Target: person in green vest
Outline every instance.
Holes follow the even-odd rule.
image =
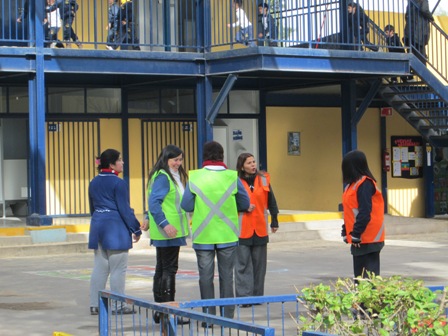
[[[199,283],[201,299],[215,299],[214,282],[215,256],[217,257],[217,261],[219,277],[219,290],[221,298],[234,297],[234,284],[233,275],[240,230],[238,216],[238,211],[247,211],[250,206],[250,199],[244,187],[239,179],[236,171],[227,169],[223,161],[224,155],[223,147],[217,142],[213,141],[205,143],[203,150],[203,169],[189,171],[189,179],[182,199],[181,206],[186,212],[193,212],[192,223],[192,233],[193,247],[196,254],[199,273]],[[233,319],[235,306],[225,306],[221,311],[221,315]],[[216,307],[206,307],[203,311],[212,314],[216,314]],[[205,328],[212,327],[204,322],[201,326]]]
[[[186,246],[186,238],[189,234],[189,226],[186,212],[180,206],[187,179],[187,175],[182,165],[185,156],[181,149],[173,145],[168,145],[163,149],[149,174],[148,183],[148,221],[144,222],[143,230],[150,230],[150,244],[156,247],[156,267],[153,279],[153,293],[155,302],[169,302],[175,300],[175,283],[178,265],[180,246]],[[160,323],[160,315],[157,311],[153,316],[155,323]],[[184,324],[189,320],[179,317],[176,322]]]

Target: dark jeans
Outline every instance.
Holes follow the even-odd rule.
[[[74,17],[68,17],[63,19],[63,37],[64,41],[69,42],[71,38],[73,41],[77,41],[79,39],[78,38],[72,27],[73,21],[74,21]]]

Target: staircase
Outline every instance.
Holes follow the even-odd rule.
[[[430,51],[427,65],[423,64],[416,56],[410,54],[410,66],[413,79],[411,80],[400,78],[396,81],[389,79],[379,88],[379,95],[405,119],[434,147],[448,147],[448,85],[448,75],[446,57],[448,50],[448,36],[442,29],[433,22],[431,22],[431,38],[437,46]]]

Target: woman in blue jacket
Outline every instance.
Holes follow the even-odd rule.
[[[124,164],[119,151],[112,149],[107,149],[100,155],[99,174],[89,184],[89,195],[91,219],[88,248],[94,250],[94,265],[90,285],[90,310],[92,315],[98,315],[98,292],[105,289],[106,283],[110,273],[110,286],[112,291],[118,294],[124,294],[125,288],[125,278],[128,260],[128,250],[132,248],[132,244],[139,241],[141,235],[140,224],[130,206],[128,185],[117,175],[123,171]],[[114,308],[113,314],[132,314],[136,312],[132,309],[124,305]]]

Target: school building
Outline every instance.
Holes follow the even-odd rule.
[[[55,40],[44,23],[50,12],[45,0],[0,0],[0,197],[3,216],[27,216],[34,225],[49,224],[55,216],[84,216],[89,213],[87,190],[89,182],[96,174],[95,158],[107,147],[121,151],[125,164],[124,179],[129,182],[132,207],[140,214],[146,209],[146,177],[160,150],[167,144],[174,144],[185,150],[187,171],[201,166],[202,144],[213,139],[224,145],[226,165],[234,169],[237,156],[243,152],[253,153],[261,168],[270,172],[272,186],[281,209],[315,211],[338,211],[343,189],[341,167],[342,156],[353,148],[364,151],[386,199],[386,212],[394,216],[429,217],[447,213],[448,175],[448,17],[434,15],[434,20],[427,20],[413,1],[358,0],[358,14],[347,15],[347,0],[308,1],[264,0],[270,5],[267,13],[259,13],[260,0],[242,0],[242,8],[247,19],[237,23],[237,9],[232,1],[192,0],[118,0],[76,0],[77,7],[59,7],[61,21],[56,35],[65,48],[53,48]],[[410,43],[390,51],[384,27],[392,24],[400,38],[408,36]],[[415,38],[422,23],[428,27],[429,42],[423,52]],[[109,19],[109,6],[130,7],[127,12],[118,9],[117,29],[113,32]],[[352,23],[360,19],[361,6],[367,16],[361,25]],[[267,15],[272,17],[270,35],[265,32]],[[70,27],[78,38],[72,39]]]

